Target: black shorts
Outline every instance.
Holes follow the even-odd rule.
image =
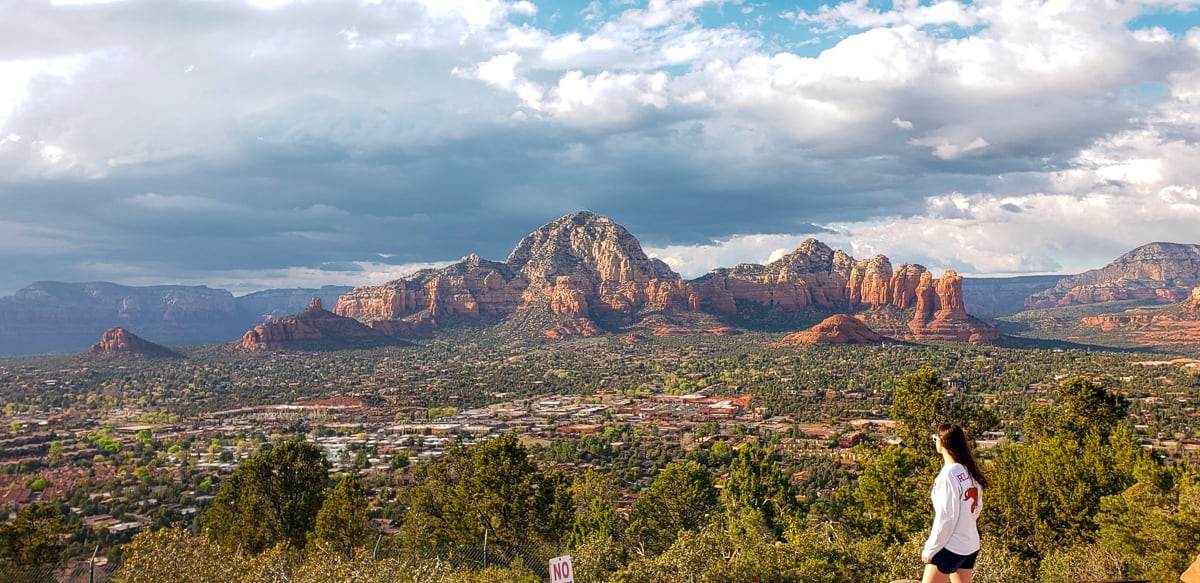
[[[950,574],[955,572],[960,569],[973,569],[975,565],[978,551],[972,553],[968,555],[959,555],[943,548],[931,558],[931,562],[942,574]]]

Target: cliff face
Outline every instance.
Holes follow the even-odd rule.
[[[1124,336],[1140,344],[1153,346],[1160,345],[1181,345],[1194,346],[1200,343],[1200,285],[1192,290],[1185,300],[1169,307],[1152,309],[1145,308],[1129,310],[1124,313],[1082,317],[1081,324],[1086,327],[1091,327],[1106,333],[1115,333],[1119,336]]]
[[[1150,243],[1130,251],[1103,268],[1060,280],[1053,288],[1029,296],[1024,303],[1027,308],[1045,308],[1123,300],[1156,300],[1166,303],[1183,301],[1195,286],[1200,285],[1200,245],[1169,243]]]
[[[487,261],[473,254],[446,268],[422,272],[381,286],[360,288],[340,298],[334,312],[384,330],[397,321],[432,321],[434,325],[455,318],[484,323],[496,322],[520,310],[548,310],[554,320],[541,332],[553,338],[599,334],[602,326],[615,326],[630,322],[637,312],[686,305],[686,291],[681,278],[660,261],[648,259],[636,238],[611,220],[586,212],[570,214],[531,233],[517,245],[504,263]]]
[[[858,261],[811,238],[786,256],[766,266],[741,265],[732,269],[719,269],[691,283],[696,309],[724,315],[751,319],[764,309],[778,316],[785,313],[815,315],[832,312],[857,314],[873,328],[891,336],[908,340],[940,340],[964,342],[989,342],[999,337],[994,327],[967,315],[962,294],[962,278],[951,270],[938,280],[921,265],[903,264],[894,271],[888,258],[880,255],[864,261]]]
[[[132,287],[103,282],[80,283],[39,282],[17,291],[13,296],[0,298],[0,354],[32,354],[50,352],[81,352],[86,350],[109,328],[118,327],[171,344],[188,344],[223,341],[237,338],[248,324],[240,321],[233,296],[227,291],[198,286],[164,286]]]
[[[964,302],[969,313],[980,317],[997,318],[1012,315],[1025,310],[1025,299],[1031,295],[1051,288],[1061,280],[1063,276],[1020,276],[1008,278],[966,278],[963,282],[963,290]]]
[[[843,314],[839,314],[830,317],[808,330],[788,335],[781,340],[778,344],[782,346],[794,345],[827,344],[845,345],[850,344],[864,345],[869,344],[877,344],[886,340],[886,338],[874,332],[864,323],[852,317]]]
[[[104,332],[99,341],[92,345],[88,352],[93,355],[108,356],[136,356],[159,357],[174,357],[179,356],[175,352],[160,345],[149,342],[120,327],[114,327]]]
[[[0,300],[0,354],[26,354],[85,351],[109,328],[120,327],[128,331],[174,345],[203,344],[236,340],[250,327],[272,318],[302,310],[313,296],[320,296],[331,302],[350,288],[328,287],[315,290],[301,289],[267,290],[235,298],[229,291],[198,286],[157,286],[135,287],[103,282],[80,283],[38,282]]]
[[[245,333],[240,342],[242,349],[253,352],[305,349],[322,349],[377,346],[393,343],[388,336],[360,323],[356,320],[336,315],[323,309],[321,298],[313,298],[308,308],[297,314],[274,319],[259,325]]]
[[[424,272],[380,286],[360,288],[341,297],[334,311],[383,331],[421,324],[437,328],[453,320],[486,324],[500,321],[525,323],[547,337],[592,336],[605,330],[638,325],[647,329],[682,330],[677,326],[641,326],[652,314],[688,312],[713,315],[736,325],[785,327],[839,313],[870,312],[872,325],[882,326],[895,336],[913,340],[946,340],[986,342],[997,336],[993,328],[965,314],[960,277],[950,272],[939,281],[920,266],[905,264],[894,270],[884,255],[861,261],[810,238],[789,254],[767,265],[746,264],[718,270],[686,283],[664,263],[646,256],[639,243],[625,228],[604,217],[580,211],[538,228],[517,245],[504,263],[491,262],[472,255],[449,267]],[[728,327],[705,325],[705,331]]]

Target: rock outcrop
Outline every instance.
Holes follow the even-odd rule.
[[[94,355],[110,357],[132,356],[153,357],[179,357],[179,354],[163,346],[147,341],[120,327],[114,327],[105,331],[98,342],[92,345],[88,353]]]
[[[1200,245],[1156,242],[1139,247],[1121,256],[1105,267],[1060,280],[1053,288],[1029,296],[1024,303],[1027,308],[1046,308],[1124,300],[1152,300],[1164,303],[1172,303],[1184,300],[1192,289],[1200,284]]]
[[[746,320],[765,319],[784,325],[826,316],[831,312],[859,315],[872,328],[896,338],[919,341],[934,340],[987,343],[999,336],[993,326],[967,315],[962,294],[961,277],[949,270],[941,279],[935,279],[923,266],[905,263],[894,270],[888,258],[881,255],[860,262],[843,252],[834,250],[814,239],[809,239],[783,258],[765,266],[744,264],[731,269],[718,269],[690,283],[695,309]]]
[[[886,341],[885,337],[872,331],[865,323],[848,315],[838,314],[828,318],[810,329],[789,335],[783,338],[778,344],[782,346],[797,345],[827,344],[844,345],[861,345],[876,344]]]
[[[640,325],[653,314],[689,312],[717,316],[719,320],[695,328],[696,333],[729,334],[731,325],[783,330],[813,323],[832,314],[870,312],[872,326],[881,325],[897,337],[912,340],[943,340],[986,342],[998,336],[990,326],[965,314],[960,278],[952,272],[936,280],[922,266],[905,264],[894,270],[888,258],[880,255],[861,262],[812,238],[803,242],[794,251],[767,265],[746,264],[717,270],[686,283],[662,261],[647,257],[636,238],[610,219],[581,211],[549,223],[523,239],[502,264],[471,255],[446,268],[429,270],[379,286],[360,288],[341,297],[334,311],[385,332],[422,323],[430,328],[460,323],[485,325],[502,321],[535,327],[531,332],[557,339],[637,326],[658,335],[679,333],[691,328],[674,324],[660,326]]]
[[[135,287],[103,282],[80,283],[38,282],[18,291],[12,296],[0,298],[0,355],[76,352],[86,351],[108,328],[121,327],[170,345],[193,345],[237,340],[249,328],[271,318],[300,311],[314,295],[331,303],[350,288],[332,287],[309,289],[266,290],[235,298],[229,291],[198,286],[155,286]]]
[[[1174,305],[1166,307],[1142,308],[1127,310],[1121,313],[1082,317],[1080,323],[1085,327],[1090,327],[1105,333],[1116,333],[1138,344],[1153,346],[1170,345],[1184,345],[1191,346],[1200,345],[1200,285],[1192,290],[1187,299]]]
[[[360,288],[340,297],[335,312],[382,330],[395,326],[394,322],[432,322],[435,327],[454,320],[484,324],[494,323],[522,310],[547,310],[553,318],[540,332],[550,338],[596,335],[604,329],[632,322],[639,311],[686,306],[686,289],[680,277],[661,261],[648,258],[637,240],[622,226],[586,211],[565,216],[531,233],[516,246],[504,263],[488,261],[473,254],[446,268],[429,270],[379,286]]]
[[[241,348],[253,352],[289,350],[313,350],[370,347],[396,343],[390,337],[363,324],[354,319],[336,315],[323,309],[323,303],[320,298],[313,298],[308,308],[297,314],[274,319],[259,325],[246,332],[240,342]]]

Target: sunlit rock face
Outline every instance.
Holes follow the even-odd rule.
[[[885,337],[872,331],[866,324],[848,315],[840,314],[830,317],[808,330],[788,335],[779,342],[780,346],[823,344],[848,345],[859,345],[876,344],[886,341]]]
[[[960,285],[931,279],[923,266],[905,264],[896,269],[882,254],[861,262],[812,238],[769,265],[746,264],[716,270],[696,280],[685,281],[661,261],[647,256],[636,238],[609,218],[579,211],[542,226],[521,240],[502,264],[471,255],[446,268],[425,271],[379,286],[359,288],[341,297],[334,311],[382,330],[406,330],[421,321],[434,328],[465,323],[483,325],[518,320],[548,338],[582,337],[641,324],[647,317],[686,313],[712,315],[727,324],[705,320],[698,333],[728,332],[729,325],[769,326],[774,318],[782,328],[798,322],[815,322],[832,314],[873,312],[872,321],[907,339],[986,341],[996,336],[991,327],[965,315]],[[651,326],[677,334],[688,325]]]
[[[307,309],[299,313],[274,319],[259,325],[246,332],[240,342],[241,348],[253,352],[274,351],[296,349],[316,349],[382,345],[390,342],[390,337],[353,319],[337,315],[323,309],[323,302],[318,298],[314,298]]]
[[[1180,302],[1188,298],[1193,289],[1200,284],[1200,245],[1155,242],[1139,247],[1121,256],[1105,267],[1060,280],[1053,288],[1029,296],[1025,302],[1027,308],[1045,308],[1126,300],[1152,300],[1168,303]]]
[[[104,332],[100,339],[88,350],[89,354],[103,356],[137,356],[164,357],[177,356],[174,352],[160,345],[147,341],[120,327],[113,327]]]

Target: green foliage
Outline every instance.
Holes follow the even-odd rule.
[[[1053,409],[1035,405],[1029,409],[1023,425],[1025,435],[1032,437],[1063,435],[1070,435],[1078,438],[1093,430],[1106,437],[1115,427],[1128,417],[1129,402],[1125,397],[1108,391],[1086,377],[1072,377],[1060,384],[1057,390],[1059,402]]]
[[[969,438],[974,439],[983,433],[999,426],[1000,422],[999,416],[993,411],[977,407],[961,399],[949,400],[945,398],[947,388],[935,370],[924,365],[917,372],[903,376],[893,395],[889,415],[896,423],[896,427],[903,444],[914,449],[924,456],[937,459],[936,448],[930,437],[940,424],[950,422],[957,423],[965,429]]]
[[[303,548],[309,532],[314,529],[318,511],[324,502],[326,482],[328,478],[328,464],[317,445],[295,439],[251,456],[223,483],[210,509],[202,516],[202,525],[225,545],[252,553],[259,553],[280,542],[286,542],[297,548]]]
[[[358,550],[372,541],[375,531],[369,521],[366,493],[357,475],[347,475],[341,479],[330,495],[326,498],[317,515],[313,538],[325,544],[346,558],[353,558]]]
[[[1141,473],[1137,482],[1122,493],[1104,498],[1096,521],[1100,527],[1099,540],[1108,548],[1118,553],[1123,557],[1130,576],[1150,579],[1156,582],[1173,583],[1190,564],[1200,546],[1200,483],[1195,475],[1181,468],[1168,470],[1151,469]]]
[[[57,507],[48,503],[36,503],[23,508],[10,523],[0,523],[0,557],[7,562],[20,566],[38,566],[57,565],[64,548],[60,540],[60,535],[69,532]]]
[[[645,556],[654,556],[669,548],[681,531],[698,529],[706,523],[718,507],[718,497],[711,472],[694,461],[670,463],[663,471],[639,497],[632,512],[629,530],[631,537],[641,554]]]
[[[470,447],[450,450],[443,460],[417,468],[413,475],[416,484],[406,495],[410,509],[403,524],[403,535],[409,547],[430,547],[480,544],[486,531],[492,550],[499,553],[498,560],[505,562],[517,556],[517,550],[530,542],[558,543],[565,537],[572,523],[574,504],[561,472],[542,473],[513,433]]]
[[[745,445],[739,450],[738,455],[731,463],[729,477],[724,486],[727,507],[751,509],[761,514],[766,526],[777,537],[781,537],[789,521],[798,517],[800,509],[796,499],[795,488],[775,460],[770,451],[757,445]]]
[[[867,535],[879,535],[889,542],[901,542],[927,527],[933,511],[927,497],[936,472],[933,465],[910,448],[894,445],[886,448],[865,464],[863,472],[851,494],[839,495],[838,509],[848,523]]]
[[[1013,544],[1013,550],[1037,557],[1044,557],[1055,551],[1091,542],[1097,530],[1094,516],[1103,497],[1119,493],[1134,482],[1134,473],[1137,468],[1153,463],[1127,431],[1119,431],[1104,439],[1097,431],[1090,431],[1082,440],[1061,436],[1038,439],[1024,446],[1014,445],[1003,449],[991,474],[994,483],[987,494],[987,510],[983,516],[991,531]]]
[[[242,559],[210,537],[192,534],[180,529],[169,528],[137,534],[123,549],[123,563],[114,580],[117,583],[158,583],[164,581],[175,581],[185,574],[188,581],[196,583],[224,583],[239,580],[238,569]]]

